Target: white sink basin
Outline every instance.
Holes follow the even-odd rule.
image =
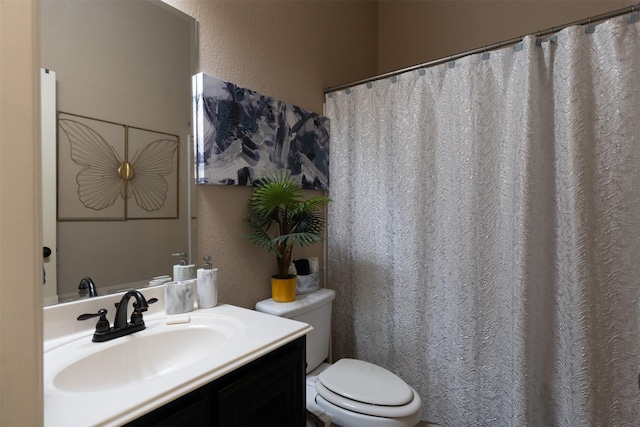
[[[69,392],[92,392],[121,387],[178,371],[211,356],[224,347],[233,338],[241,336],[242,324],[235,319],[224,316],[209,316],[207,317],[190,317],[189,323],[171,324],[161,321],[148,322],[145,330],[103,343],[92,343],[88,337],[68,343],[48,352],[46,361],[57,362],[58,371],[53,377],[53,387]]]
[[[43,383],[45,406],[44,427],[119,427],[226,375],[241,367],[302,336],[313,329],[307,324],[242,308],[224,304],[208,309],[199,309],[184,315],[166,316],[162,310],[145,314],[146,329],[133,334],[100,343],[91,342],[94,325],[75,321],[79,314],[95,312],[118,301],[118,296],[105,296],[68,304],[63,304],[43,310],[50,326],[55,325],[65,333],[49,334],[50,338],[44,341]],[[162,287],[144,290],[146,298],[163,297]],[[170,324],[178,320],[186,322]]]

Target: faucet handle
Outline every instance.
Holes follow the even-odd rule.
[[[136,302],[133,303],[134,310],[131,315],[131,323],[134,324],[138,324],[143,323],[143,318],[142,311],[146,311],[147,309],[148,308],[143,308],[139,310],[138,311],[138,306]],[[156,298],[152,298],[148,300],[147,299],[147,304],[152,304],[158,301],[158,299]]]
[[[134,311],[147,311],[147,308],[142,308],[139,310],[138,310],[138,306],[137,302],[133,302],[133,305]],[[157,301],[159,300],[156,298],[152,298],[147,300],[146,301],[148,305],[158,302]]]
[[[138,310],[138,306],[137,302],[133,302],[133,305],[134,311],[146,311],[148,309],[144,307],[139,310]],[[152,298],[148,300],[145,300],[147,304],[152,304],[158,301],[158,299],[156,298]],[[115,304],[116,310],[120,304],[120,302],[115,302]]]
[[[88,319],[100,316],[100,317],[96,325],[96,332],[105,332],[110,330],[110,324],[106,317],[107,310],[103,308],[98,311],[98,313],[83,314],[77,317],[78,321],[88,320]]]

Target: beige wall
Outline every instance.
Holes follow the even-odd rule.
[[[636,4],[635,0],[601,0],[597,1],[563,0],[522,1],[518,0],[418,1],[395,0],[380,2],[379,17],[379,74],[408,67],[550,28]]]
[[[29,1],[2,1],[0,3],[0,426],[38,426],[42,424],[42,343],[41,320],[42,257],[39,197],[40,192],[39,151],[39,72],[37,68],[36,29],[36,3]]]
[[[37,68],[36,23],[34,2],[0,0],[0,277],[0,426],[37,426],[41,424],[42,404],[41,380],[40,237],[39,231],[37,146]],[[169,0],[177,7],[200,20],[201,70],[213,75],[318,112],[322,110],[322,88],[360,79],[378,73],[377,3],[327,1],[261,2]],[[404,67],[510,37],[619,7],[622,2],[561,2],[537,1],[539,22],[530,24],[530,2],[474,2],[486,19],[482,21],[472,14],[460,12],[460,2],[440,2],[429,11],[429,2],[417,2],[401,16],[390,12],[391,3],[380,3],[380,71]],[[273,272],[271,257],[243,241],[241,222],[249,191],[245,189],[208,186],[199,188],[199,234],[201,254],[210,253],[221,270],[221,301],[248,306],[269,294],[264,277]],[[425,32],[428,24],[408,25],[426,21],[444,32],[423,34],[416,40],[407,33],[422,28]],[[490,22],[491,10],[500,14],[500,18]],[[430,46],[420,47],[418,41],[425,38]],[[568,9],[571,15],[559,15]],[[451,25],[439,24],[447,20]]]
[[[214,1],[166,0],[171,4],[199,20],[200,71],[300,106],[321,113],[324,99],[321,89],[405,67],[621,7],[623,1],[537,1],[240,1]],[[199,256],[210,254],[219,270],[221,301],[247,307],[270,295],[269,278],[276,270],[273,256],[250,244],[242,235],[245,231],[242,220],[246,214],[246,203],[251,191],[247,188],[211,186],[198,186],[198,232]],[[323,247],[295,251],[294,256],[317,255],[323,258]]]
[[[322,88],[372,75],[377,72],[377,2],[351,1],[208,1],[168,0],[167,2],[197,19],[199,23],[200,51],[200,71],[307,109],[322,114],[324,98]],[[220,301],[250,308],[259,300],[270,297],[270,276],[276,272],[275,256],[250,243],[243,235],[246,231],[242,220],[246,215],[246,205],[252,189],[243,187],[210,186],[198,186],[198,232],[199,256],[212,254],[214,266],[219,268]],[[312,254],[323,258],[323,246],[294,250],[294,258]]]

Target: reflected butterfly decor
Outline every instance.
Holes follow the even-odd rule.
[[[166,177],[173,173],[173,158],[177,150],[178,141],[170,139],[162,138],[154,140],[135,152],[129,161],[128,151],[129,145],[126,137],[123,158],[118,152],[101,134],[87,124],[75,119],[58,118],[59,129],[67,136],[70,146],[70,155],[73,162],[83,167],[76,177],[78,198],[86,208],[98,211],[113,205],[119,197],[126,201],[133,198],[138,206],[148,212],[156,211],[164,205],[169,187]],[[129,127],[125,126],[127,135]]]

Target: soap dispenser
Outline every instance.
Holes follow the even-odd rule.
[[[180,263],[173,266],[173,281],[177,282],[180,281],[184,281],[194,279],[196,279],[196,268],[194,264],[188,265],[187,266],[186,253],[173,253],[172,256],[180,256]]]
[[[217,305],[218,288],[217,279],[218,268],[214,269],[211,262],[212,260],[211,256],[205,256],[204,259],[203,267],[197,270],[197,302],[199,308],[210,308]]]

